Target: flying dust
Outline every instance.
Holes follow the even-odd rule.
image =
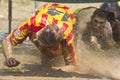
[[[78,66],[79,70],[81,73],[90,74],[97,76],[103,77],[112,78],[120,79],[120,70],[119,72],[120,68],[120,50],[116,48],[104,51],[95,51],[87,48],[87,46],[80,40],[78,41],[77,42],[77,49],[78,55],[77,53],[78,57]]]
[[[86,22],[88,22],[90,20],[91,16],[93,13],[95,9],[96,8],[88,8],[90,9],[83,10],[78,13],[77,18],[77,26],[76,33],[77,35],[75,39],[76,39],[77,52],[78,64],[79,71],[82,73],[95,75],[97,76],[111,78],[120,79],[120,48],[114,48],[106,50],[101,51],[97,51],[93,49],[91,49],[86,45],[85,45],[81,39],[81,35],[85,29],[86,27]]]

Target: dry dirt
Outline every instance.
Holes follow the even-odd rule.
[[[111,80],[113,79],[109,77],[118,78],[120,79],[119,73],[120,67],[119,64],[118,66],[120,60],[119,59],[120,57],[119,52],[120,52],[118,49],[114,49],[103,53],[106,53],[104,54],[100,52],[92,52],[92,50],[89,54],[89,51],[85,49],[81,42],[81,46],[78,46],[78,50],[81,55],[79,55],[79,64],[78,69],[70,72],[67,72],[59,70],[51,69],[49,67],[45,66],[41,66],[41,61],[39,51],[35,48],[33,44],[29,44],[25,43],[27,44],[22,44],[15,47],[14,48],[15,57],[22,63],[17,67],[15,68],[9,68],[4,65],[4,61],[5,61],[3,54],[3,51],[1,45],[0,46],[0,80]],[[35,7],[34,2],[29,0],[13,0],[13,9],[12,14],[13,12],[12,23],[12,29],[13,29],[19,25],[31,16],[34,15]],[[7,0],[1,0],[0,7],[0,28],[1,32],[3,32],[7,33],[8,31],[8,5]],[[64,4],[67,5],[72,8],[71,9],[75,10],[76,8],[89,6],[93,6],[100,7],[98,6],[102,3],[89,3],[85,4],[78,3],[74,4]],[[44,4],[44,2],[38,2],[37,5],[40,6]],[[117,50],[117,54],[113,54],[111,53],[116,53]],[[109,57],[108,55],[109,52]],[[80,51],[79,49],[80,47]]]

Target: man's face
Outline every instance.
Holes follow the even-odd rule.
[[[91,19],[92,21],[92,25],[94,29],[99,29],[105,26],[106,20],[105,18],[102,18],[98,16],[96,16]]]

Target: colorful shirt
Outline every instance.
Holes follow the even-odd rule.
[[[64,34],[64,38],[57,46],[49,48],[47,48],[43,46],[37,46],[43,54],[48,54],[49,57],[57,56],[58,55],[62,55],[60,54],[64,55],[65,59],[73,63],[74,64],[76,64],[76,55],[74,43],[74,33],[73,31],[75,23],[76,22],[75,17],[71,9],[70,9],[66,6],[64,6],[60,4],[48,4],[44,5],[45,6],[39,8],[37,14],[34,16],[33,16],[17,28],[10,33],[7,38],[9,39],[12,45],[16,45],[22,43],[28,36],[29,38],[33,43],[33,41],[36,37],[36,32],[50,24],[55,24],[61,29]]]

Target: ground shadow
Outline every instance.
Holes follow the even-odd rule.
[[[65,72],[61,70],[57,70],[46,67],[48,66],[45,67],[44,65],[44,67],[39,64],[25,64],[23,68],[28,70],[24,72],[14,72],[7,69],[0,69],[0,75],[3,76],[31,76],[46,77],[53,77],[62,78],[60,77],[67,78],[73,77],[80,78],[84,78],[95,79],[96,78],[101,79],[101,78],[96,76],[85,74],[81,74],[74,72]]]

